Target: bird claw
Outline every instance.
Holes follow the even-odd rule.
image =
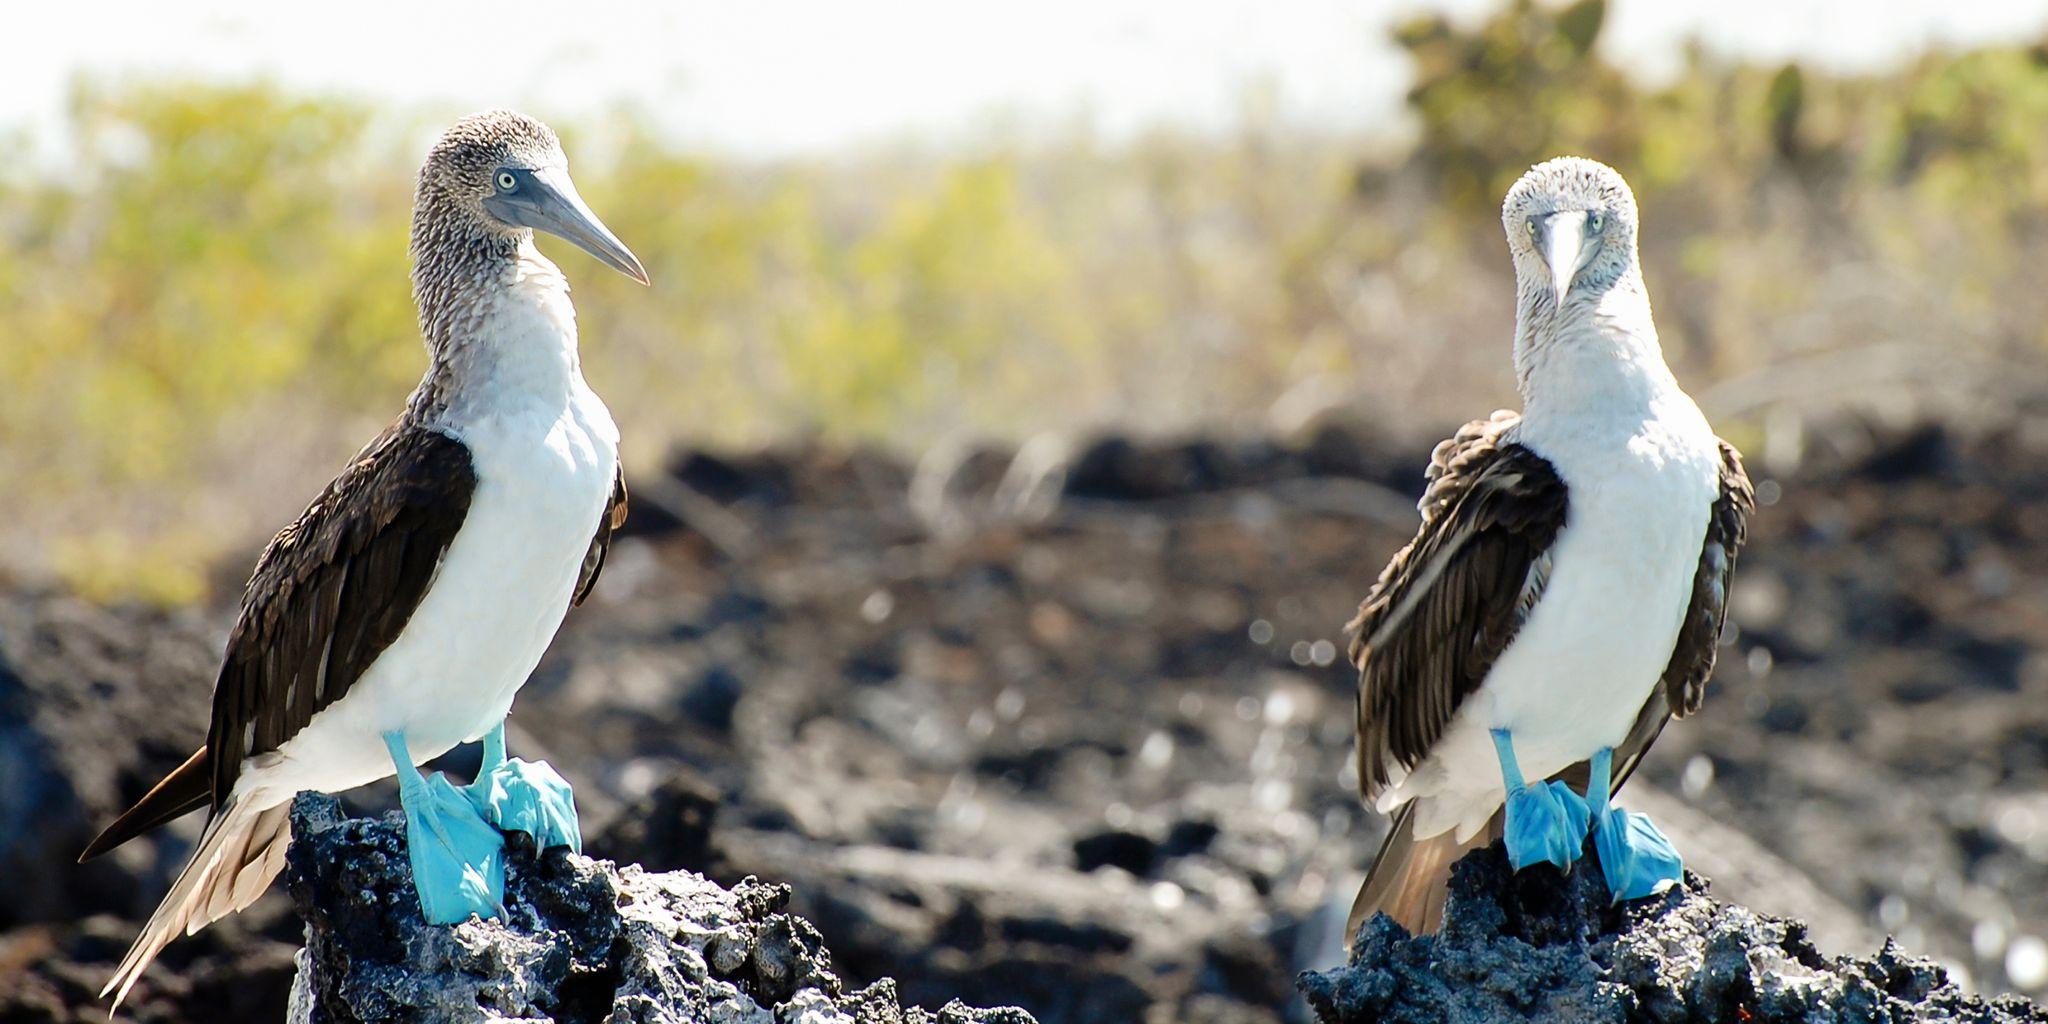
[[[572,788],[547,762],[532,762],[514,758],[487,765],[474,783],[462,792],[479,816],[502,832],[522,832],[531,836],[538,851],[563,845],[580,854],[580,834]]]

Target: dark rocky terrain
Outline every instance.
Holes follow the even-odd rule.
[[[1902,952],[1891,939],[1871,957],[1830,956],[1815,946],[1804,923],[1765,915],[1708,897],[1706,882],[1694,872],[1660,896],[1614,905],[1590,845],[1568,874],[1544,865],[1516,874],[1499,847],[1478,851],[1454,867],[1443,927],[1433,936],[1414,937],[1383,916],[1364,924],[1348,966],[1305,973],[1297,980],[1321,1024],[1728,1024],[1809,1024],[1822,1021],[1863,1021],[1887,1024],[2042,1024],[2048,1011],[2017,995],[1990,999],[1964,992],[1940,963]]]
[[[935,1012],[901,1005],[889,978],[850,992],[834,973],[829,950],[811,923],[783,912],[790,887],[746,878],[729,890],[689,872],[651,873],[553,849],[537,857],[529,841],[508,848],[504,918],[445,927],[424,924],[406,853],[404,820],[397,811],[376,819],[346,817],[335,797],[302,793],[293,809],[287,887],[307,929],[287,1018],[293,1024],[403,1024],[414,1021],[512,1021],[575,1024],[766,1024],[778,1020],[816,1024],[1035,1024],[1029,1015],[1015,1008],[975,1009],[953,1001]]]
[[[1339,631],[1387,555],[1410,534],[1426,445],[1333,426],[1287,441],[1103,441],[1081,448],[943,449],[913,466],[872,454],[805,447],[741,457],[690,452],[634,480],[634,514],[592,602],[577,613],[513,711],[513,752],[552,760],[577,786],[590,854],[737,883],[747,874],[793,884],[790,910],[817,924],[848,987],[894,976],[904,1005],[1019,1005],[1043,1021],[1273,1021],[1306,1015],[1293,974],[1339,964],[1342,915],[1382,825],[1358,807],[1348,772],[1353,698]],[[1810,433],[1798,464],[1751,460],[1764,499],[1735,586],[1734,626],[1704,712],[1666,731],[1624,800],[1655,815],[1724,899],[1810,922],[1816,944],[1835,953],[1876,951],[1887,932],[1982,992],[2041,991],[2048,983],[2048,643],[2048,442],[1850,425]],[[96,825],[179,761],[202,737],[212,670],[244,563],[223,569],[222,602],[172,614],[102,609],[38,592],[0,594],[0,952],[0,1020],[102,1020],[91,995],[183,857],[198,821],[84,869],[68,863]],[[280,1015],[302,929],[282,896],[168,951],[130,1001],[143,1021]],[[360,809],[391,799],[381,785],[347,796]]]

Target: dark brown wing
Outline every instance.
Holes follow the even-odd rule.
[[[572,606],[580,606],[591,592],[603,568],[613,532],[623,525],[628,513],[628,497],[621,466],[615,472],[614,488],[584,561],[573,597]]]
[[[469,451],[451,436],[400,421],[374,440],[312,504],[268,545],[249,582],[216,688],[207,751],[211,769],[211,801],[216,811],[228,797],[246,757],[278,748],[345,692],[398,636],[432,582],[444,554],[464,521],[477,482]]]
[[[1739,453],[1733,446],[1721,440],[1720,494],[1713,507],[1694,583],[1693,596],[1670,661],[1663,676],[1663,687],[1670,713],[1681,718],[1698,710],[1703,700],[1706,684],[1715,664],[1717,648],[1725,617],[1728,590],[1740,546],[1745,542],[1748,519],[1754,509],[1754,494]]]
[[[1461,703],[1480,683],[1520,627],[1544,582],[1547,550],[1566,520],[1566,487],[1547,460],[1502,437],[1520,418],[1506,411],[1467,425],[1433,452],[1418,534],[1386,567],[1349,628],[1354,633],[1349,655],[1361,674],[1357,708],[1360,787],[1369,800],[1389,783],[1393,765],[1411,768],[1425,757]]]

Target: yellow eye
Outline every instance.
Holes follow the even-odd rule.
[[[1604,230],[1605,219],[1602,211],[1593,211],[1588,218],[1588,228],[1591,233],[1598,233]]]
[[[1539,227],[1536,219],[1530,218],[1525,224],[1529,237],[1533,240],[1538,237]]]
[[[517,185],[517,180],[511,172],[507,171],[500,171],[497,177],[497,185],[500,190],[509,192],[515,189]]]

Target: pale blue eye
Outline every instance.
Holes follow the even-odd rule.
[[[501,192],[510,192],[516,189],[518,183],[516,178],[510,171],[500,171],[497,176],[497,186]]]
[[[1604,229],[1605,219],[1602,211],[1594,211],[1590,213],[1587,222],[1588,229],[1592,233],[1601,233]]]

